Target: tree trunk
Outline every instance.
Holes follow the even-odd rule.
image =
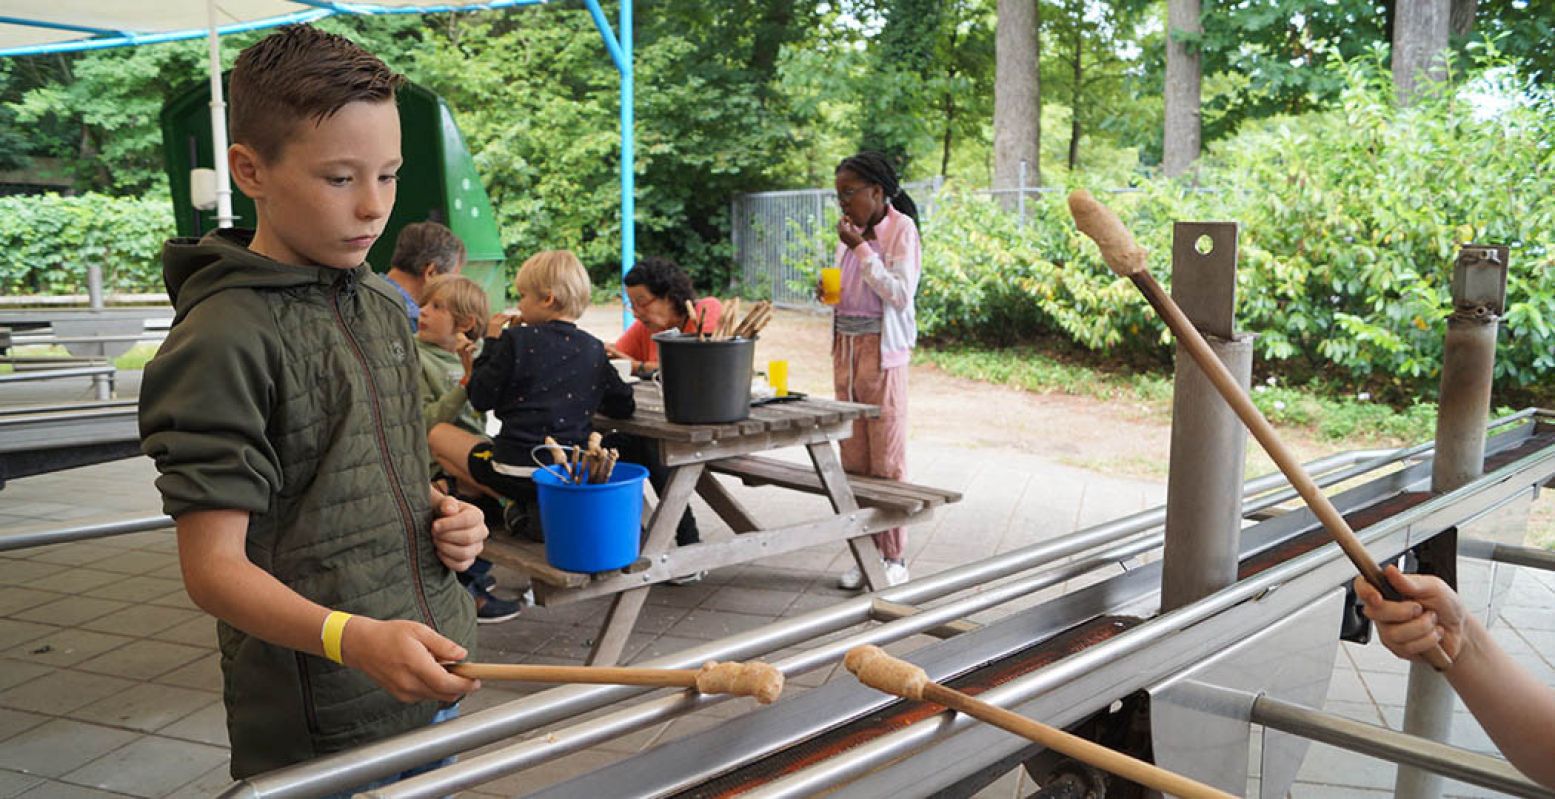
[[[1040,98],[1037,0],[997,0],[994,130],[994,164],[993,185],[995,189],[1014,189],[1020,184],[1021,162],[1026,162],[1027,185],[1040,185]],[[1012,193],[1001,195],[1007,208],[1014,208],[1018,198]]]
[[[1454,37],[1465,37],[1473,31],[1473,25],[1477,10],[1477,0],[1451,0],[1450,35]]]
[[[1072,66],[1071,129],[1068,152],[1067,167],[1071,173],[1077,168],[1081,135],[1082,79],[1083,75],[1082,64],[1084,33],[1083,18],[1077,15],[1074,31]]]
[[[1424,82],[1440,80],[1445,77],[1445,54],[1447,49],[1452,0],[1401,0],[1396,3],[1391,62],[1398,101],[1401,105],[1411,105]]]
[[[1167,64],[1164,97],[1163,173],[1168,177],[1175,177],[1189,170],[1199,155],[1201,138],[1201,61],[1198,38],[1202,31],[1200,16],[1200,0],[1168,0],[1168,23]]]
[[[957,73],[954,58],[957,42],[957,25],[950,25],[950,31],[949,50],[952,55],[946,70],[947,79],[945,92],[943,98],[944,127],[943,132],[942,160],[939,175],[943,177],[948,174],[948,166],[951,156],[955,107],[952,87]]]

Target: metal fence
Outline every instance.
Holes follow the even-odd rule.
[[[731,237],[743,287],[771,298],[775,305],[790,307],[815,305],[813,286],[820,267],[831,266],[837,241],[835,229],[839,213],[834,190],[817,188],[738,195],[731,203]],[[903,186],[913,197],[925,219],[932,213],[934,198],[942,184],[942,178],[907,183]]]

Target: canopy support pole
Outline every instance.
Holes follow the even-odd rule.
[[[633,65],[633,0],[620,0],[619,37],[612,31],[598,0],[585,0],[585,4],[598,30],[606,48],[621,77],[620,98],[621,151],[620,162],[621,208],[621,260],[623,316],[623,329],[633,322],[628,298],[625,292],[624,277],[635,262],[635,185]]]
[[[215,172],[218,228],[231,228],[234,223],[231,186],[227,156],[228,144],[227,118],[223,92],[219,37],[215,0],[206,0],[209,24],[208,47],[209,54],[210,106],[212,133],[213,167]]]

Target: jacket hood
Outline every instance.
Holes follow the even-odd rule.
[[[162,252],[165,285],[175,308],[175,323],[183,318],[200,302],[224,290],[236,288],[255,289],[275,289],[314,284],[328,285],[348,274],[356,281],[365,280],[372,273],[365,263],[349,271],[319,266],[299,266],[284,264],[247,249],[254,234],[252,230],[231,228],[213,231],[202,238],[175,238],[167,241]]]

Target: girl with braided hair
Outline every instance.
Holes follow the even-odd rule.
[[[843,160],[835,169],[835,186],[840,210],[835,264],[841,271],[841,297],[834,310],[833,368],[836,396],[842,400],[878,405],[882,411],[878,419],[855,420],[852,436],[840,442],[841,460],[846,473],[900,480],[906,477],[907,405],[907,377],[909,357],[916,340],[914,299],[919,279],[921,254],[916,205],[902,188],[893,168],[880,153],[864,152]],[[906,530],[899,527],[873,535],[885,561],[885,574],[891,586],[909,580],[905,557]],[[852,590],[863,586],[862,570],[855,566],[839,578],[839,587]]]

